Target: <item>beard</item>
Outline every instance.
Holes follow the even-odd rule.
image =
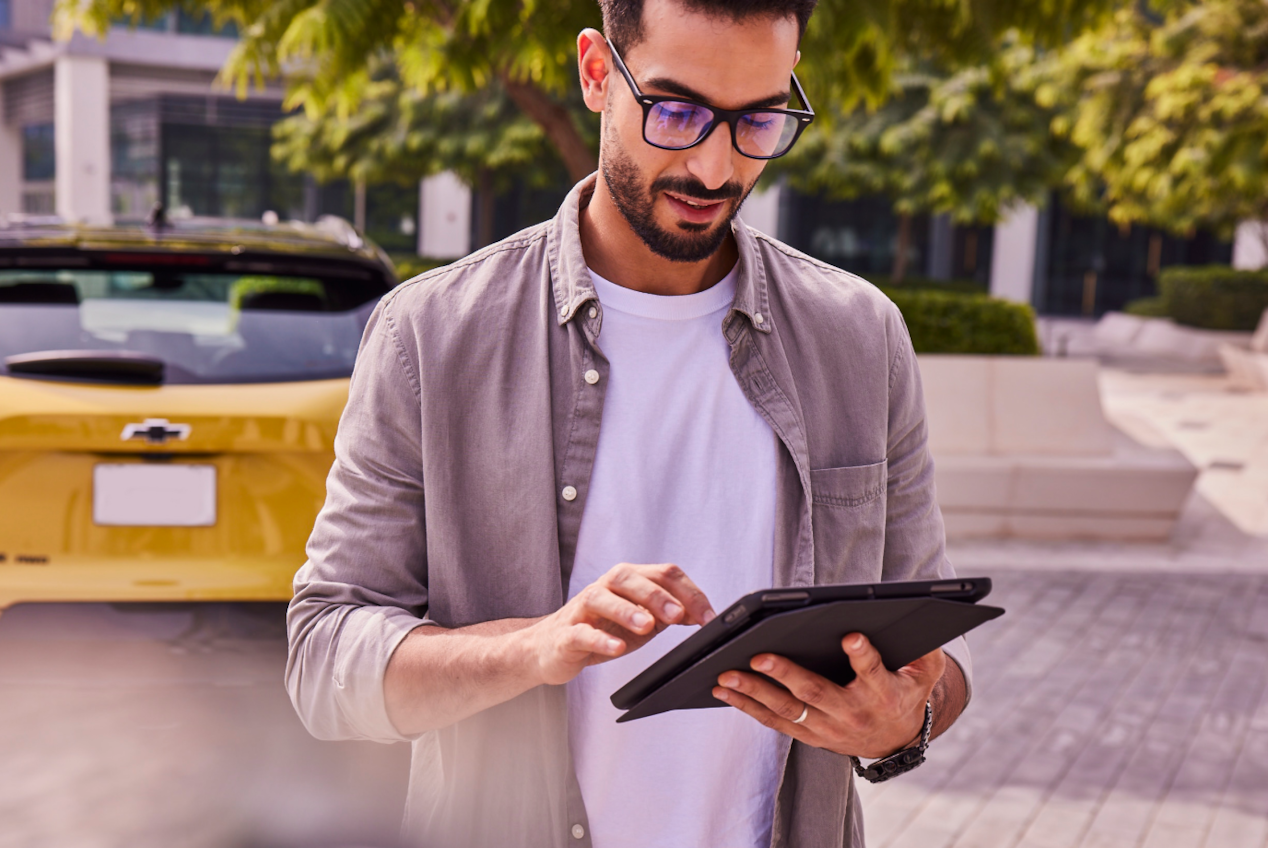
[[[604,131],[601,154],[601,171],[613,202],[632,230],[654,254],[671,261],[688,263],[701,261],[713,256],[731,231],[731,223],[755,182],[747,186],[731,181],[711,191],[698,180],[690,177],[661,177],[648,183],[636,164],[613,134]],[[724,218],[712,225],[679,221],[675,231],[664,228],[655,221],[654,208],[656,193],[669,191],[703,201],[734,200]]]

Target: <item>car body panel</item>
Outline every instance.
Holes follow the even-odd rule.
[[[287,600],[294,572],[304,560],[304,543],[325,495],[325,479],[333,459],[333,438],[348,389],[347,379],[289,383],[206,386],[119,387],[0,377],[0,532],[0,608],[22,601],[194,599]],[[93,522],[93,470],[100,463],[203,463],[217,468],[217,522],[209,527],[101,526]],[[189,426],[189,437],[158,444],[121,437],[127,425],[158,418]]]
[[[0,610],[17,602],[92,601],[288,600],[294,573],[304,562],[306,541],[324,498],[338,420],[347,399],[349,378],[296,377],[270,382],[174,382],[147,386],[67,377],[6,374],[0,368]],[[57,224],[0,228],[0,269],[74,266],[77,251],[86,262],[123,261],[133,255],[181,266],[184,254],[198,254],[242,267],[294,267],[297,275],[336,266],[381,282],[381,292],[395,283],[387,256],[348,227],[224,225],[194,220],[159,229],[94,228]],[[208,526],[124,526],[96,523],[94,505],[95,473],[99,465],[207,465],[215,468],[215,517]],[[150,433],[154,420],[167,422]]]

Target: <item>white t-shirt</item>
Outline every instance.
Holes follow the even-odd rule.
[[[773,432],[744,396],[728,365],[730,350],[720,328],[735,294],[735,271],[707,291],[685,296],[658,296],[627,289],[592,274],[604,314],[598,345],[611,365],[599,438],[569,589],[570,598],[619,563],[677,563],[699,585],[719,612],[745,593],[772,586],[778,444]],[[697,629],[675,625],[626,657],[587,668],[568,687],[570,739],[595,848],[753,848],[768,845],[779,770],[776,733],[733,708],[671,712],[619,725],[611,694]]]

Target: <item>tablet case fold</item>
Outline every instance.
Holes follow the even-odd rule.
[[[650,691],[616,720],[620,723],[678,709],[698,709],[728,706],[710,694],[720,674],[730,670],[750,670],[751,657],[761,653],[776,653],[842,686],[856,677],[839,642],[847,633],[862,632],[879,651],[886,668],[893,671],[930,652],[983,623],[1004,614],[1001,608],[936,598],[899,598],[831,602],[769,615]]]

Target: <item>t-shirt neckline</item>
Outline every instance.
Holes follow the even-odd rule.
[[[667,296],[646,293],[621,286],[602,277],[592,270],[588,269],[600,302],[606,310],[613,310],[634,316],[662,320],[689,320],[710,315],[730,307],[735,298],[738,266],[738,261],[724,278],[706,290],[692,294]]]

